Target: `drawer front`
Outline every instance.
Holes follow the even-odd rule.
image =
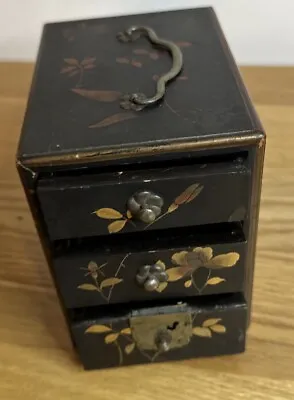
[[[109,253],[102,254],[94,251],[83,253],[66,254],[54,259],[54,272],[66,307],[70,308],[83,307],[113,303],[126,303],[132,301],[156,300],[171,298],[184,298],[222,293],[243,291],[246,248],[246,242],[242,242],[211,245],[199,247],[196,240],[192,245],[167,249],[145,251],[130,253],[125,252],[117,254]]]
[[[172,168],[156,171],[116,173],[105,175],[93,175],[81,177],[60,178],[41,180],[37,189],[38,196],[44,217],[51,240],[74,238],[158,229],[208,224],[245,219],[249,194],[250,172],[245,165],[231,162],[209,165]]]
[[[179,305],[171,304],[160,307],[156,307],[119,312],[114,316],[109,315],[97,314],[97,309],[91,311],[91,315],[86,312],[81,313],[81,318],[72,323],[72,331],[77,350],[85,369],[95,369],[174,360],[189,359],[197,357],[222,355],[243,352],[245,348],[247,307],[242,296],[235,295],[223,300],[208,304],[198,303],[191,303]]]

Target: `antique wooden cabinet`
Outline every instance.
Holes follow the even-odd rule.
[[[212,8],[198,9],[49,24],[44,29],[17,155],[17,165],[72,337],[73,343],[86,369],[235,353],[244,351],[251,304],[256,239],[265,139],[265,135],[250,101]]]

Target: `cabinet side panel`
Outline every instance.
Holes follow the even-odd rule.
[[[73,346],[75,346],[71,332],[69,328],[69,319],[64,305],[61,298],[55,275],[51,266],[51,247],[49,238],[46,229],[42,214],[39,205],[35,191],[35,187],[37,179],[37,173],[27,168],[23,168],[22,164],[19,162],[17,162],[17,168],[20,178],[26,197],[34,222],[40,241],[53,281],[56,289],[59,300],[65,319],[72,342]]]

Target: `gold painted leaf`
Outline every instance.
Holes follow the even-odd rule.
[[[89,64],[92,64],[94,61],[95,63],[96,57],[87,57],[89,58],[85,58],[81,63],[81,65],[85,66]]]
[[[131,329],[129,328],[125,328],[121,330],[120,333],[126,335],[131,335]]]
[[[168,275],[168,280],[169,282],[173,282],[179,280],[184,277],[187,273],[187,272],[191,270],[189,267],[183,267],[179,266],[181,267],[176,267],[165,270]]]
[[[216,324],[220,321],[221,321],[221,318],[212,318],[214,319],[209,319],[203,322],[202,326],[205,327],[210,327]]]
[[[120,335],[117,333],[112,333],[108,335],[104,338],[104,342],[107,344],[113,343],[118,337]]]
[[[101,218],[106,219],[119,219],[123,217],[123,215],[118,211],[114,209],[110,208],[102,208],[95,211],[95,213],[96,215]]]
[[[132,352],[135,348],[135,343],[131,343],[127,345],[126,346],[124,350],[126,354],[128,354],[132,353]]]
[[[91,284],[81,284],[83,285],[79,285],[78,288],[79,289],[91,291],[99,291],[97,287],[95,285]]]
[[[124,280],[122,279],[114,277],[111,277],[106,279],[101,282],[100,287],[101,289],[107,287],[116,285],[122,282]]]
[[[172,213],[174,211],[178,208],[178,205],[174,203],[172,203],[169,207],[167,211],[168,213]]]
[[[109,126],[113,124],[114,124],[137,117],[134,113],[131,113],[123,112],[121,113],[115,114],[104,119],[95,124],[89,126],[89,128],[100,128]]]
[[[193,330],[193,334],[197,336],[204,337],[210,337],[208,338],[212,337],[212,335],[210,329],[205,327],[194,327]]]
[[[79,64],[78,60],[77,60],[73,58],[66,58],[64,59],[65,63],[66,63],[70,65],[74,65],[78,66]]]
[[[210,278],[206,283],[208,285],[216,285],[220,283],[225,281],[225,279],[218,277],[212,277],[214,278]]]
[[[69,73],[69,77],[71,77],[77,75],[79,72],[79,70],[74,70],[74,71]]]
[[[156,290],[156,291],[160,293],[164,290],[165,290],[165,289],[168,285],[168,283],[166,282],[161,282]]]
[[[199,186],[199,187],[195,189],[193,193],[188,199],[185,203],[186,203],[186,204],[191,202],[193,200],[199,195],[203,188],[203,186]]]
[[[116,233],[123,229],[127,221],[127,219],[123,220],[120,220],[113,222],[112,223],[108,225],[108,229],[109,233]]]
[[[172,262],[176,265],[187,265],[187,262],[186,257],[188,253],[187,251],[180,251],[182,252],[174,253],[172,257]]]
[[[229,252],[231,253],[223,254],[216,256],[210,260],[207,266],[212,269],[216,269],[221,268],[230,267],[234,266],[237,262],[239,260],[240,256],[238,253],[234,252]]]
[[[192,284],[192,280],[187,280],[184,284],[184,285],[186,288],[190,288]]]
[[[174,200],[174,202],[176,205],[180,205],[188,203],[194,199],[201,191],[203,187],[204,186],[200,186],[200,184],[196,183],[198,184],[193,184],[188,187],[185,191]]]
[[[134,54],[139,55],[144,55],[149,53],[147,50],[143,49],[134,49],[133,52]]]
[[[182,48],[190,47],[192,44],[193,43],[187,42],[176,42],[177,45]]]
[[[95,68],[95,65],[91,64],[89,64],[85,66],[84,69],[86,70]]]
[[[92,325],[84,332],[87,333],[101,333],[110,332],[113,330],[109,327],[104,325]]]
[[[217,324],[210,327],[210,328],[213,332],[220,333],[226,333],[226,327],[223,325]]]
[[[132,215],[130,211],[128,209],[126,214],[128,219],[132,219]]]
[[[149,55],[151,59],[156,60],[159,58],[159,54],[155,52],[151,53]]]
[[[164,262],[161,260],[159,260],[155,263],[165,270],[166,267]]]
[[[92,90],[75,88],[71,90],[77,94],[92,100],[95,100],[103,102],[112,102],[119,99],[121,95],[121,93],[117,91],[94,90]]]
[[[74,70],[76,70],[76,66],[69,66],[62,68],[60,72],[61,74],[70,72]]]
[[[138,61],[134,60],[132,60],[131,64],[136,67],[141,68],[142,67],[142,63]]]

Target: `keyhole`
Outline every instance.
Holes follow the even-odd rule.
[[[176,321],[171,325],[167,326],[167,329],[173,331],[171,330],[175,330],[179,324],[179,323],[180,322]]]

